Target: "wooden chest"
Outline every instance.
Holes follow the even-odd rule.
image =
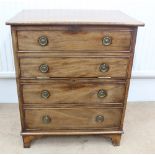
[[[136,39],[137,26],[143,26],[144,24],[131,18],[124,14],[118,11],[95,11],[47,10],[27,10],[20,13],[11,20],[7,22],[11,27],[16,70],[16,74],[22,130],[21,134],[23,138],[24,147],[29,147],[32,140],[40,137],[54,135],[88,135],[99,134],[112,139],[113,145],[119,145],[121,136],[123,132],[123,124],[125,113],[127,99],[132,66]]]

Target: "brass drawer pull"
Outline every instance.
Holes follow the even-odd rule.
[[[51,121],[51,120],[50,116],[46,115],[45,114],[42,118],[42,122],[45,124],[49,124]]]
[[[50,94],[51,93],[47,90],[43,90],[42,92],[41,90],[41,97],[45,99],[49,98]]]
[[[107,72],[109,69],[109,65],[104,63],[100,65],[99,70],[102,72]]]
[[[107,92],[105,91],[106,90],[100,89],[97,94],[97,95],[99,98],[103,98],[107,96]]]
[[[104,120],[104,116],[100,115],[99,115],[97,116],[96,117],[96,122],[103,122]]]
[[[39,70],[43,73],[47,73],[49,69],[49,66],[46,64],[42,64],[39,66]]]
[[[39,42],[40,46],[46,46],[48,43],[48,38],[45,36],[40,36],[38,39],[38,44]]]
[[[106,36],[102,39],[102,43],[104,46],[108,46],[112,44],[112,38],[108,36]]]

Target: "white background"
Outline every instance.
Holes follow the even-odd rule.
[[[4,0],[0,0],[0,103],[17,103],[17,98],[14,69],[13,57],[11,43],[11,39],[10,30],[9,26],[6,26],[5,23],[6,21],[20,11],[24,9],[92,9],[115,10],[120,10],[133,17],[144,22],[146,27],[140,27],[138,32],[134,63],[132,75],[132,79],[128,101],[155,101],[155,90],[154,92],[155,85],[155,47],[154,49],[155,41],[155,0]]]

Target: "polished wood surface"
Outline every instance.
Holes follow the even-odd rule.
[[[77,104],[91,106],[89,105],[106,104],[112,104],[110,103],[119,104],[123,104],[125,91],[125,84],[127,83],[115,81],[112,82],[111,80],[107,81],[101,79],[101,80],[95,79],[97,80],[77,80],[73,79],[75,80],[52,80],[43,84],[42,82],[38,84],[34,83],[28,83],[22,84],[23,92],[23,96],[24,104],[43,104],[44,106],[49,105],[55,105],[60,106],[63,104],[68,105],[66,104],[71,104],[75,105]],[[98,94],[99,90],[102,90],[106,91],[106,96],[102,98],[103,97],[98,97]],[[49,92],[49,97],[44,99],[41,95],[42,91],[44,91],[45,90]]]
[[[144,24],[130,18],[118,11],[81,11],[82,16],[76,13],[80,11],[60,11],[38,10],[36,11],[24,11],[8,22],[11,26],[13,44],[16,72],[16,77],[18,93],[21,124],[22,128],[21,133],[23,140],[24,147],[30,147],[31,141],[45,136],[56,135],[88,135],[99,134],[112,140],[113,145],[118,146],[123,132],[123,125],[126,107],[132,67],[136,40],[137,26],[142,26]],[[103,37],[110,37],[111,42],[108,46],[103,44]],[[48,37],[43,39],[43,43],[47,40],[47,44],[43,46],[39,44],[38,39],[42,36]],[[44,64],[47,70],[43,73],[39,67]],[[101,69],[101,64],[104,67]]]
[[[71,50],[88,50],[93,51],[91,50],[102,51],[113,51],[111,50],[118,51],[130,51],[131,33],[130,31],[124,31],[120,29],[119,31],[115,30],[107,31],[101,30],[95,29],[97,30],[92,30],[88,28],[87,30],[81,30],[79,27],[75,28],[70,28],[69,26],[68,30],[63,31],[19,31],[17,32],[18,38],[18,46],[20,51],[28,51],[32,50],[32,49],[37,51],[40,50],[52,52],[52,50],[62,50],[66,51],[67,49],[67,52]],[[41,37],[42,36],[46,36],[48,40],[48,44],[45,46],[41,46],[38,41],[39,37]],[[102,40],[102,39],[107,36],[108,36],[112,38],[112,43],[108,46],[103,45]]]
[[[102,57],[95,57],[91,58],[87,57],[82,57],[82,56],[77,58],[75,57],[70,58],[68,57],[64,58],[60,57],[44,58],[35,58],[31,57],[25,58],[27,57],[20,58],[20,62],[21,76],[22,78],[26,78],[47,77],[105,77],[126,78],[127,76],[127,70],[129,62],[128,58]],[[47,64],[48,66],[48,70],[46,73],[42,73],[39,68],[41,64]],[[107,64],[109,68],[106,72],[102,72],[100,68],[102,64]]]
[[[60,9],[62,10],[24,10],[16,15],[16,16],[8,21],[7,20],[7,24],[14,25],[50,25],[55,24],[62,25],[79,24],[88,25],[112,25],[135,26],[144,26],[144,23],[141,22],[130,17],[124,13],[120,12],[122,11],[106,10],[64,10]]]
[[[108,108],[104,109],[98,108],[70,108],[56,109],[50,108],[52,109],[26,109],[25,112],[25,117],[26,129],[40,130],[59,129],[84,129],[88,128],[90,129],[95,128],[93,129],[114,128],[119,128],[121,116],[121,113],[122,109],[118,108]],[[45,124],[42,119],[42,117],[47,115],[51,120],[52,121],[46,124]],[[104,118],[103,122],[99,121],[97,123],[96,118],[98,116],[103,116]]]

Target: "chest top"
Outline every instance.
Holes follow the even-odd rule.
[[[24,10],[19,13],[14,17],[7,22],[6,24],[11,25],[56,25],[62,24],[66,25],[70,24],[91,25],[109,25],[128,26],[144,26],[144,23],[143,23],[132,18],[125,14],[120,11],[91,10]]]

